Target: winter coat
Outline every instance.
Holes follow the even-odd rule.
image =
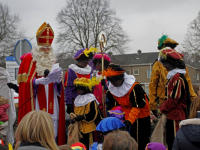
[[[8,118],[9,120],[7,113],[7,109],[11,106],[8,104],[3,104],[5,105],[1,105],[0,108],[0,121],[8,121]]]
[[[20,146],[17,150],[48,150],[48,149],[44,147],[39,143],[32,143],[22,142],[21,141]]]
[[[180,128],[178,131],[176,135],[176,137],[174,141],[172,150],[199,150],[200,148],[200,112],[197,113],[197,118],[192,119],[188,119],[181,121],[180,126],[179,124]]]

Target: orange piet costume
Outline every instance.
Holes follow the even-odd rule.
[[[103,76],[104,74],[109,82],[110,80],[109,87],[108,85],[107,97],[109,101],[107,107],[107,109],[115,110],[115,106],[121,105],[120,106],[122,107],[122,111],[125,112],[125,119],[124,123],[126,127],[126,130],[130,131],[130,135],[138,142],[138,150],[143,150],[145,147],[148,142],[149,144],[150,130],[150,111],[149,100],[145,92],[141,86],[140,83],[136,82],[136,80],[134,76],[126,74],[124,69],[119,66],[120,65],[110,64],[107,69],[103,71]],[[121,81],[123,83],[119,86],[115,83]]]
[[[113,96],[114,98],[122,108],[122,111],[125,112],[125,120],[129,120],[132,124],[136,121],[136,119],[140,118],[144,118],[149,116],[150,115],[149,102],[148,98],[147,97],[145,93],[145,99],[142,100],[145,101],[146,105],[142,108],[138,108],[138,106],[134,107],[132,107],[130,100],[130,95],[132,91],[136,99],[135,89],[134,91],[134,89],[135,85],[139,85],[139,83],[137,82],[135,82],[129,91],[126,95],[122,97],[118,97],[114,95]],[[136,100],[135,98],[135,101],[137,104]]]
[[[48,112],[51,116],[55,114],[55,111],[58,116],[58,130],[57,134],[58,140],[58,145],[62,145],[65,144],[65,114],[64,95],[64,91],[62,83],[62,80],[59,84],[58,82],[53,82],[46,85],[40,84],[36,85],[35,82],[36,79],[42,78],[42,76],[38,76],[37,71],[37,63],[33,58],[33,51],[32,53],[28,53],[23,56],[23,59],[20,65],[19,71],[18,73],[19,95],[19,102],[18,123],[19,123],[24,116],[29,112],[33,110],[43,110]],[[51,46],[53,40],[54,34],[53,30],[49,24],[44,23],[38,30],[36,35],[37,41],[39,46]],[[45,91],[46,87],[44,86],[48,86],[48,92]],[[59,105],[56,108],[55,105]],[[38,101],[38,104],[35,102]],[[58,93],[57,95],[55,94]]]
[[[160,61],[156,60],[154,64],[153,65],[152,71],[151,78],[149,86],[149,90],[150,108],[152,110],[157,110],[158,106],[158,100],[159,102],[159,106],[164,102],[165,98],[165,86],[167,82],[168,81],[166,77],[167,77],[168,72],[165,67],[164,67]],[[195,92],[194,92],[190,77],[189,78],[189,73],[187,68],[186,67],[186,72],[185,77],[188,83],[190,92],[191,100],[193,101],[196,96]],[[159,38],[158,44],[163,48],[161,50],[165,49],[165,47],[165,45],[170,44],[178,45],[178,43],[172,39],[165,37],[166,38],[162,41],[161,39],[165,36],[162,36],[160,40]],[[170,48],[168,47],[166,47],[166,48]]]

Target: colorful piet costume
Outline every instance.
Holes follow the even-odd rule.
[[[155,61],[153,65],[151,77],[151,80],[149,86],[149,90],[150,108],[152,110],[157,110],[158,106],[158,102],[159,100],[159,105],[161,105],[165,99],[165,86],[167,82],[167,76],[168,72],[161,62],[159,61],[159,57],[158,60]],[[170,38],[165,35],[163,35],[158,41],[158,49],[160,50],[169,49],[173,49],[178,45],[179,45],[176,41]],[[190,94],[192,101],[196,96],[196,95],[193,89],[193,87],[191,83],[191,79],[190,79],[188,70],[186,67],[186,72],[185,77],[187,81],[189,86]]]
[[[78,90],[80,89],[85,92],[75,98],[74,105],[75,106],[74,111],[75,115],[77,115],[77,117],[73,119],[76,121],[78,121],[79,125],[79,129],[81,132],[83,138],[80,139],[80,143],[81,142],[86,145],[87,149],[89,149],[89,147],[93,142],[93,133],[96,129],[96,124],[100,122],[102,118],[102,115],[98,106],[98,101],[97,101],[95,96],[91,93],[92,91],[92,87],[101,82],[94,79],[88,79],[84,77],[80,78],[78,78],[74,80],[74,84],[76,89]]]
[[[35,48],[31,53],[27,53],[27,55],[24,55],[23,60],[20,65],[19,70],[18,76],[19,92],[19,103],[18,120],[18,124],[24,116],[29,112],[33,110],[43,110],[48,112],[51,116],[53,121],[54,127],[55,138],[58,139],[58,145],[65,144],[65,118],[64,95],[64,91],[61,79],[62,79],[62,69],[60,68],[60,72],[52,78],[48,77],[51,73],[44,79],[44,73],[45,69],[51,70],[53,65],[55,64],[55,56],[51,47],[52,42],[54,37],[54,32],[49,24],[43,23],[36,33],[37,42],[39,47]],[[50,53],[46,54],[42,51],[44,45],[45,47],[48,47]]]
[[[65,89],[65,102],[68,108],[67,107],[67,112],[69,113],[73,112],[73,108],[74,100],[77,96],[78,95],[76,90],[75,89],[75,85],[74,87],[73,83],[76,78],[79,78],[84,77],[89,79],[90,78],[91,68],[88,64],[85,68],[84,68],[76,64],[73,64],[69,65],[69,70],[66,72],[65,77],[64,83]],[[87,60],[92,59],[94,52],[97,52],[97,49],[92,47],[89,49],[82,49],[77,52],[74,56],[74,60],[77,60],[77,62],[81,60]],[[71,109],[68,109],[69,108]]]
[[[103,61],[102,60],[102,54],[100,53],[98,53],[94,55],[91,66],[92,66],[92,76],[96,76],[96,78],[102,78],[101,72],[98,71],[96,67],[96,63],[99,62]],[[101,82],[93,88],[93,94],[94,94],[96,98],[99,103],[99,107],[102,113],[103,111],[102,96],[102,87]],[[111,59],[108,55],[104,53],[103,55],[104,61],[104,66],[106,66],[106,67],[110,64],[111,60]],[[107,80],[106,83],[108,83]],[[104,91],[105,93],[107,92],[105,91]],[[98,66],[101,67],[103,66]]]
[[[109,100],[109,105],[106,107],[111,109],[111,110],[116,108],[115,106],[119,105],[122,107],[122,111],[125,112],[125,120],[124,122],[128,131],[130,127],[130,133],[131,135],[138,143],[139,150],[144,150],[145,147],[148,142],[149,144],[150,128],[150,114],[149,101],[147,96],[140,84],[137,82],[134,76],[126,74],[124,69],[122,69],[119,65],[111,64],[110,64],[107,69],[103,73],[106,77],[108,81],[110,81],[107,93],[107,96]],[[112,83],[117,81],[122,81],[122,85],[117,87],[115,87]]]
[[[167,50],[162,50],[160,53],[160,61],[164,64],[165,67],[170,66],[168,65],[173,66],[174,69],[170,70],[167,75],[167,77],[168,81],[166,85],[165,96],[165,100],[160,107],[161,114],[162,113],[167,114],[166,131],[166,140],[168,145],[168,149],[170,150],[172,147],[175,135],[179,128],[179,122],[186,119],[188,115],[190,106],[190,96],[188,83],[184,75],[186,73],[185,68],[185,64],[182,58],[183,58],[183,54],[179,53],[176,51],[172,49],[165,49]],[[165,66],[166,63],[167,66]]]

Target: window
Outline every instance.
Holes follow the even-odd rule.
[[[151,69],[147,69],[147,78],[151,78],[151,75],[152,69],[150,70]]]
[[[134,70],[133,73],[133,75],[139,75],[139,70]]]
[[[199,80],[199,73],[197,73],[196,76],[196,80]]]
[[[130,70],[126,70],[126,72],[129,76],[130,74]]]
[[[15,80],[17,80],[19,68],[15,68]]]

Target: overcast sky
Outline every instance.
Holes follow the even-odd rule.
[[[139,48],[144,52],[153,52],[157,51],[157,41],[163,34],[167,34],[169,37],[174,39],[181,44],[183,42],[189,23],[196,18],[200,9],[200,0],[110,0],[111,2],[110,7],[116,11],[117,16],[123,20],[122,26],[129,36],[131,41],[129,44],[130,50],[125,53],[136,53]],[[56,16],[60,9],[66,5],[66,0],[0,0],[0,1],[8,5],[10,9],[12,14],[18,14],[21,20],[18,29],[26,29],[26,35],[29,37],[34,37],[39,26],[44,22],[50,23],[53,29],[56,37],[58,33],[58,25],[56,21]],[[36,44],[36,40],[31,41],[33,45]],[[178,49],[182,49],[181,45],[176,48]],[[52,45],[55,47],[55,44]]]

